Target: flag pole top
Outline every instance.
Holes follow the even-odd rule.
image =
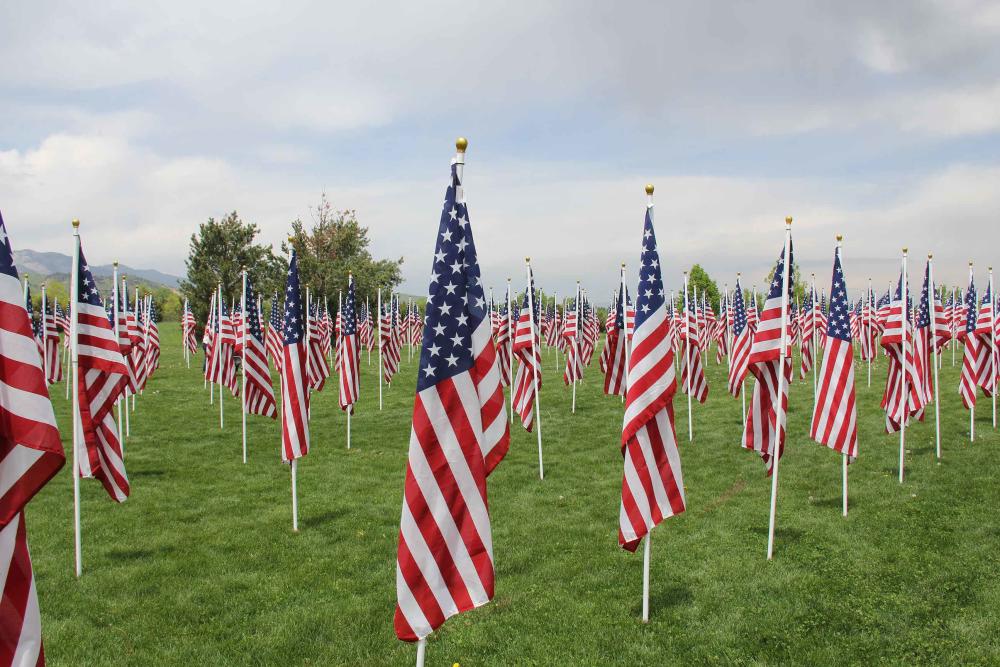
[[[117,268],[119,264],[118,260],[114,260],[113,265],[116,269]]]
[[[623,262],[621,264],[621,268],[625,269],[626,264],[627,263]]]
[[[927,257],[929,261],[930,260],[933,258],[933,254],[932,253],[928,253]]]
[[[737,272],[737,277],[740,278],[742,274],[740,273],[742,272]]]
[[[843,237],[843,235],[841,234],[837,234],[836,237],[836,239],[838,243],[842,241]]]
[[[455,144],[456,148],[459,153],[463,153],[466,151],[468,144],[468,140],[464,137],[457,137]]]
[[[647,195],[652,195],[654,192],[654,187],[652,184],[648,183],[645,186],[645,191]]]
[[[785,220],[786,224],[786,226],[790,227],[792,223],[793,219],[792,216],[786,216]]]
[[[530,256],[526,256],[525,259],[526,264],[530,263]]]
[[[78,220],[74,218],[71,223],[74,229],[79,228],[80,224],[79,218]]]
[[[287,238],[288,243],[291,244],[294,242],[294,236],[290,235]]]
[[[906,255],[908,251],[908,249],[907,247],[903,247],[902,250],[903,254]]]

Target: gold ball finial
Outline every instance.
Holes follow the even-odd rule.
[[[455,142],[456,148],[459,153],[463,153],[466,151],[468,144],[468,140],[464,137],[458,137]]]
[[[79,219],[73,219],[71,224],[74,228],[78,228],[80,225],[80,223]]]
[[[929,252],[927,256],[929,260],[933,258],[933,254]]]
[[[843,235],[839,234],[837,234],[836,237],[837,242],[841,242],[843,238]]]
[[[740,278],[742,274],[740,273],[742,272],[738,272],[737,275],[738,278]]]
[[[786,216],[785,220],[786,224],[787,225],[791,225],[793,220],[792,216]]]
[[[508,283],[511,282],[511,276],[510,278],[508,275],[507,280]]]
[[[968,265],[971,269],[973,266],[973,262],[971,260],[968,263]]]
[[[526,256],[525,259],[525,261],[526,263],[530,263],[530,256]]]
[[[903,254],[907,254],[908,251],[908,247],[903,247],[902,250]]]
[[[627,263],[623,262],[621,264],[621,268],[625,269],[626,264]]]
[[[645,191],[647,195],[652,195],[654,192],[654,186],[651,184],[647,183],[645,186]]]
[[[118,260],[114,260],[113,265],[113,266],[117,268],[119,265],[119,264]]]

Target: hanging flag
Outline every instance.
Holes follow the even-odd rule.
[[[996,385],[995,368],[994,362],[996,355],[993,332],[995,324],[992,320],[993,312],[992,285],[988,284],[979,308],[975,331],[975,335],[977,339],[976,385],[981,388],[985,396],[990,397]]]
[[[427,322],[421,348],[401,518],[396,568],[397,596],[394,624],[397,637],[405,641],[421,640],[454,615],[486,604],[494,595],[494,562],[486,480],[509,449],[509,432],[500,377],[473,238],[457,166],[454,162],[435,245],[435,260],[428,293]]]
[[[818,382],[819,391],[812,418],[810,436],[819,443],[848,456],[848,461],[852,461],[858,456],[857,421],[854,376],[854,359],[847,298],[847,289],[838,246],[835,253],[831,291],[830,310]]]
[[[625,294],[620,288],[617,297],[612,308],[609,312],[607,335],[604,348],[608,351],[608,357],[605,364],[604,393],[608,395],[624,395],[626,389],[625,385],[626,359],[626,342],[627,336],[625,328]]]
[[[667,339],[668,319],[658,249],[653,224],[653,209],[651,199],[645,215],[636,306],[635,328],[629,365],[621,446],[624,462],[619,523],[619,546],[633,552],[645,535],[664,519],[685,511],[685,498],[680,459],[676,441],[673,401],[677,386],[672,351]]]
[[[276,370],[280,373],[281,369],[281,363],[283,356],[283,340],[282,315],[279,306],[279,301],[277,291],[272,296],[270,315],[266,336],[266,350],[268,355],[275,365]]]
[[[115,403],[128,385],[128,368],[119,348],[116,332],[111,327],[95,281],[90,270],[81,247],[79,251],[79,264],[75,268],[78,289],[75,298],[77,333],[76,341],[79,375],[79,398],[80,426],[83,436],[82,451],[78,452],[79,474],[81,478],[98,478],[111,498],[117,502],[123,502],[130,493],[117,427],[113,414]]]
[[[245,276],[244,303],[242,309],[244,313],[245,341],[242,346],[242,362],[245,374],[244,387],[246,409],[248,413],[274,418],[277,416],[276,402],[259,313],[256,306],[257,296],[248,272]]]
[[[922,384],[914,358],[914,344],[909,305],[909,288],[906,295],[902,294],[903,277],[902,272],[894,295],[891,301],[881,341],[881,345],[888,353],[889,363],[885,391],[880,405],[886,412],[886,433],[898,432],[905,418],[908,424],[911,417],[923,418],[922,409],[924,405]],[[905,397],[902,390],[904,382],[901,373],[906,373],[905,383],[906,387]]]
[[[791,379],[791,358],[790,343],[782,350],[782,338],[788,338],[782,329],[783,319],[787,321],[787,312],[783,313],[782,287],[784,272],[794,266],[792,247],[790,238],[788,242],[789,254],[787,264],[784,247],[779,256],[764,306],[753,339],[748,362],[748,371],[756,378],[743,435],[743,447],[758,452],[764,461],[768,477],[773,473],[775,457],[780,458],[783,452],[788,395],[788,389]],[[794,275],[788,275],[788,293],[786,303],[791,303]],[[774,446],[776,428],[778,437],[777,453]],[[779,373],[784,373],[784,382],[779,382]],[[779,386],[784,388],[779,397]]]
[[[353,414],[354,406],[358,399],[360,391],[359,378],[359,364],[358,360],[359,348],[357,333],[357,319],[355,307],[355,284],[352,276],[349,276],[349,283],[347,293],[342,312],[338,314],[338,321],[340,329],[338,340],[339,403],[342,410],[346,410]]]
[[[505,387],[509,387],[511,383],[511,348],[512,344],[511,335],[512,330],[509,311],[507,303],[502,303],[497,314],[497,325],[495,339],[495,343],[501,378],[501,384]]]
[[[512,400],[515,412],[521,417],[523,427],[531,433],[534,422],[534,403],[536,392],[540,390],[542,383],[539,332],[537,325],[538,310],[534,292],[533,275],[529,266],[528,272],[531,277],[524,295],[521,311],[516,324],[515,334],[512,350],[518,361],[518,368],[515,376]]]
[[[977,298],[972,269],[970,264],[969,284],[966,291],[963,310],[965,319],[964,326],[959,333],[959,338],[964,340],[963,361],[959,391],[963,401],[963,405],[968,409],[974,409],[977,397],[976,390],[977,369],[980,363],[979,339],[975,334],[978,317]]]
[[[310,400],[307,376],[307,359],[304,311],[301,296],[296,252],[293,247],[290,257],[285,298],[281,376],[282,406],[282,461],[290,462],[307,454],[309,447],[309,404]]]
[[[732,396],[738,397],[742,389],[744,379],[747,372],[750,352],[752,345],[752,333],[747,320],[747,314],[741,284],[738,277],[732,298],[733,308],[733,332],[732,353],[728,375],[728,390]]]
[[[0,393],[0,410],[4,417],[0,422],[0,479],[3,483],[0,493],[0,567],[3,603],[0,607],[0,665],[44,665],[39,607],[26,534],[24,508],[34,496],[64,465],[65,457],[48,392],[41,361],[26,353],[34,349],[33,332],[23,301],[23,293],[5,224],[0,216],[0,374],[0,381],[6,390]]]
[[[681,381],[681,391],[687,394],[690,388],[692,398],[703,404],[707,400],[709,388],[701,357],[701,345],[698,321],[699,316],[697,305],[693,299],[688,300],[685,296],[687,303],[687,315],[684,320],[685,326],[682,336],[687,346],[681,361],[682,374]],[[689,369],[691,373],[690,380],[688,377]],[[704,318],[704,313],[700,316]]]

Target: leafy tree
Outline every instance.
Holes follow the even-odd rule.
[[[402,258],[374,260],[369,250],[370,241],[367,228],[361,225],[354,210],[336,210],[323,193],[319,204],[312,211],[313,224],[309,231],[301,220],[292,221],[292,236],[298,259],[300,276],[303,287],[309,286],[314,295],[335,299],[339,290],[346,290],[349,272],[354,274],[357,297],[362,300],[368,295],[374,305],[378,288],[382,288],[383,296],[401,283]],[[283,243],[281,248],[287,253],[287,244]]]
[[[697,288],[697,294],[698,302],[701,303],[703,299],[703,295],[707,293],[709,302],[713,308],[718,308],[718,304],[720,293],[719,289],[716,283],[703,268],[699,264],[695,264],[691,268],[688,275],[689,289]],[[681,303],[683,303],[683,293],[681,296]]]
[[[284,258],[276,256],[269,245],[253,243],[260,230],[256,224],[242,221],[235,210],[220,220],[210,218],[200,226],[198,232],[191,235],[189,255],[186,261],[187,274],[180,286],[181,294],[189,299],[191,309],[199,322],[205,322],[211,296],[221,281],[224,297],[228,300],[239,298],[242,288],[241,270],[245,266],[259,293],[266,295],[275,290],[283,290],[283,282],[287,264]],[[169,305],[161,301],[161,307]]]

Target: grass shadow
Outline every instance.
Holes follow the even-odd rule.
[[[145,560],[154,557],[160,557],[174,552],[174,547],[168,545],[153,549],[138,549],[116,550],[109,551],[105,557],[109,560],[119,562],[138,561]]]
[[[300,519],[300,524],[306,527],[315,527],[327,523],[331,523],[346,515],[346,512],[342,510],[330,510],[320,514],[307,516]]]

